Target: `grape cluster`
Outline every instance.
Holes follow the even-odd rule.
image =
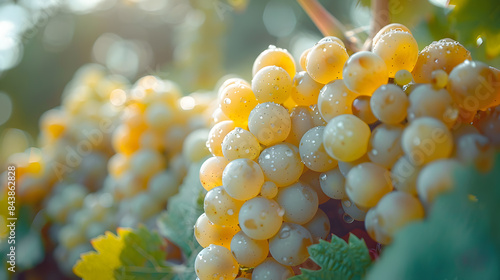
[[[86,65],[79,70],[64,91],[61,106],[48,111],[41,117],[40,124],[39,148],[30,148],[26,152],[12,155],[8,161],[17,166],[19,199],[21,204],[29,204],[37,210],[44,209],[50,226],[49,237],[55,244],[49,244],[48,249],[55,245],[54,255],[61,269],[69,274],[80,254],[92,250],[89,240],[118,227],[134,227],[141,223],[154,227],[157,216],[164,210],[168,199],[177,192],[190,164],[197,162],[210,154],[205,144],[208,138],[208,129],[213,100],[210,93],[199,92],[184,96],[175,83],[152,76],[141,77],[133,87],[121,76],[107,74],[105,69],[98,65]]]
[[[367,233],[378,243],[389,244],[395,233],[411,222],[423,219],[437,196],[453,187],[453,173],[459,165],[473,164],[484,171],[491,167],[495,150],[500,147],[500,71],[483,63],[471,60],[470,53],[459,43],[450,39],[434,42],[419,52],[417,42],[408,28],[397,23],[383,27],[374,38],[371,50],[349,54],[342,41],[335,37],[325,37],[301,55],[299,63],[302,71],[297,71],[294,59],[286,50],[271,46],[257,57],[253,66],[251,83],[236,77],[224,82],[218,92],[218,106],[213,117],[215,123],[209,133],[207,145],[212,155],[201,167],[200,180],[207,193],[204,202],[205,213],[199,217],[194,227],[195,238],[204,248],[196,257],[195,268],[199,279],[286,279],[294,274],[292,268],[305,262],[309,257],[307,247],[321,238],[326,238],[330,231],[330,220],[318,206],[330,199],[341,200],[344,213],[353,220],[364,221]]]

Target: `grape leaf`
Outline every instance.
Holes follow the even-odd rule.
[[[73,268],[73,272],[78,276],[84,279],[102,280],[109,279],[172,279],[174,275],[172,267],[166,263],[165,243],[157,233],[151,232],[146,227],[140,227],[136,230],[124,229],[118,229],[118,235],[108,232],[92,240],[91,243],[95,250],[81,255],[81,259],[77,262]]]
[[[186,269],[175,276],[175,279],[183,280],[186,279],[190,280],[196,278],[194,271],[194,262],[197,254],[202,249],[195,239],[194,234],[193,227],[197,219],[204,211],[203,206],[203,202],[206,192],[200,182],[199,177],[199,171],[203,160],[198,163],[193,163],[189,168],[188,173],[179,189],[179,193],[169,199],[167,206],[167,210],[162,213],[158,219],[157,224],[161,234],[179,247],[183,253],[185,260]]]
[[[121,264],[119,257],[125,245],[122,238],[131,231],[119,228],[117,236],[110,232],[106,232],[105,235],[92,239],[91,243],[95,250],[81,255],[81,259],[77,262],[73,268],[75,274],[83,279],[94,279],[98,280],[103,279],[113,279],[115,269],[119,268]]]
[[[157,233],[151,232],[145,227],[139,227],[138,229],[130,232],[122,237],[125,245],[119,257],[122,265],[115,270],[115,277],[118,279],[171,279],[173,276],[173,271],[171,266],[165,263],[166,255],[166,242]]]
[[[308,247],[311,259],[319,265],[321,269],[316,271],[307,269],[301,269],[302,274],[289,278],[292,280],[318,280],[322,279],[337,280],[348,280],[361,279],[365,273],[371,262],[368,250],[364,241],[351,234],[349,238],[349,243],[338,237],[333,234],[331,242],[320,240],[318,244],[315,244]]]
[[[452,30],[456,33],[458,40],[462,43],[474,46],[479,35],[484,39],[485,50],[487,55],[490,59],[500,55],[500,21],[498,20],[500,17],[500,6],[496,0],[475,1],[469,0],[450,0],[449,4],[454,6],[449,15],[449,19]]]
[[[157,222],[161,234],[167,238],[181,249],[186,257],[189,257],[199,246],[196,241],[194,236],[193,227],[198,217],[204,212],[203,207],[203,201],[206,193],[199,180],[199,171],[203,161],[192,164],[189,169],[188,173],[179,189],[179,193],[169,199],[167,206],[167,211],[161,214]]]
[[[500,220],[498,214],[500,210],[500,166],[500,154],[497,154],[495,168],[486,174],[481,173],[471,166],[455,174],[455,185],[453,191],[438,197],[428,215],[424,221],[412,224],[397,233],[393,243],[386,247],[380,258],[372,267],[367,276],[367,280],[378,279],[394,280],[399,279],[411,280],[424,279],[434,280],[453,279],[500,279]]]

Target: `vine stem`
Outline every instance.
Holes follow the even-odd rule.
[[[347,28],[336,18],[330,13],[316,0],[297,0],[297,1],[315,24],[324,36],[336,36],[343,40],[346,44],[346,47],[355,52],[359,50],[362,44],[360,40],[356,36],[352,35],[347,35]]]
[[[371,0],[372,20],[370,25],[371,25],[369,36],[363,45],[362,50],[371,50],[372,45],[372,41],[375,35],[379,32],[381,28],[390,23],[389,0]]]

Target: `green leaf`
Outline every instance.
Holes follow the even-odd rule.
[[[125,245],[123,241],[123,236],[128,234],[129,230],[119,229],[117,236],[110,232],[106,232],[105,234],[91,240],[92,245],[96,251],[92,251],[81,255],[81,256],[73,268],[74,274],[84,279],[93,279],[97,280],[104,279],[114,279],[114,271],[120,267],[121,263],[119,257]]]
[[[194,234],[193,227],[197,219],[204,211],[203,206],[203,202],[206,192],[200,182],[199,177],[199,171],[203,161],[191,164],[188,173],[179,189],[178,194],[169,199],[167,206],[167,211],[160,215],[157,224],[161,234],[179,247],[182,251],[185,259],[186,269],[176,275],[174,279],[183,280],[189,280],[197,278],[194,271],[194,262],[197,254],[202,249],[195,239]]]
[[[165,251],[166,247],[166,242],[157,233],[151,232],[145,227],[142,226],[135,230],[124,236],[123,239],[125,245],[119,257],[121,264],[122,265],[115,270],[115,278],[120,279],[171,279],[173,276],[173,272],[171,267],[165,264],[166,255]]]
[[[500,6],[496,0],[473,1],[471,0],[451,0],[449,5],[455,5],[449,15],[449,19],[452,30],[456,33],[457,38],[460,42],[470,46],[475,46],[478,36],[482,37],[484,42],[484,46],[487,56],[491,59],[499,55],[500,53],[500,21],[498,20],[500,17]]]
[[[194,237],[193,227],[198,217],[204,212],[203,207],[203,201],[206,193],[199,180],[199,172],[202,162],[192,164],[189,169],[188,173],[182,185],[180,186],[178,194],[169,199],[167,206],[167,211],[161,214],[157,222],[160,232],[164,236],[179,247],[187,258],[200,247]]]
[[[351,234],[349,238],[349,243],[338,237],[333,234],[331,242],[322,240],[317,244],[309,246],[308,250],[310,254],[310,258],[322,268],[316,271],[307,269],[301,269],[302,274],[295,276],[289,279],[296,280],[320,280],[324,279],[335,280],[348,280],[361,279],[365,273],[371,262],[367,247],[364,241]]]
[[[91,240],[91,243],[95,250],[81,255],[81,259],[77,262],[73,268],[75,274],[83,279],[101,280],[114,279],[173,279],[177,270],[171,265],[166,263],[165,242],[156,232],[150,232],[146,227],[140,227],[136,230],[122,229],[118,229],[117,236],[110,232]]]
[[[486,174],[481,173],[471,166],[456,173],[454,190],[437,198],[428,216],[424,221],[410,225],[399,232],[396,236],[392,244],[386,247],[380,258],[372,267],[368,274],[367,280],[377,279],[394,280],[402,279],[409,280],[426,279],[430,280],[457,279],[500,279],[500,220],[498,214],[500,210],[500,190],[499,186],[500,176],[500,153],[496,157],[495,168]]]

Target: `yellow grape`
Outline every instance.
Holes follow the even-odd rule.
[[[362,95],[363,96],[359,96],[355,99],[354,100],[352,104],[352,114],[356,116],[366,123],[368,124],[372,124],[376,122],[378,120],[374,115],[371,109],[370,104],[371,97]]]
[[[349,162],[361,158],[366,153],[371,132],[369,126],[359,118],[353,115],[341,115],[334,118],[326,125],[323,137],[323,142],[326,152],[333,158],[339,161]]]
[[[381,198],[386,194],[392,191],[393,187],[390,178],[390,172],[385,168],[372,162],[365,162],[353,167],[346,176],[346,192],[348,196],[356,205],[367,208],[370,208],[376,205]]]
[[[468,111],[473,112],[480,110],[484,110],[495,105],[500,99],[500,78],[487,64],[477,61],[467,60],[456,66],[451,72],[448,78],[449,87],[448,88],[453,100],[462,108]]]
[[[199,177],[200,177],[200,181],[205,190],[209,191],[214,188],[222,185],[222,175],[225,168],[229,162],[226,158],[217,156],[209,158],[205,160],[200,168]]]
[[[399,23],[391,23],[381,28],[377,34],[373,37],[372,42],[372,47],[376,45],[379,40],[380,40],[381,36],[388,32],[393,30],[395,31],[399,31],[406,32],[411,34],[411,32],[408,27],[405,26]]]
[[[401,69],[396,72],[394,79],[394,83],[400,86],[403,86],[408,84],[412,82],[413,81],[413,77],[410,71],[409,71],[405,69]]]
[[[381,35],[377,42],[373,46],[372,51],[383,59],[386,63],[389,77],[393,78],[397,72],[402,69],[412,71],[414,68],[418,58],[419,52],[418,45],[415,39],[411,33],[398,29],[393,29]]]
[[[391,179],[394,186],[396,190],[406,192],[415,195],[417,194],[416,185],[418,176],[420,172],[421,167],[414,165],[408,158],[408,156],[402,156],[395,162],[391,169]]]
[[[292,266],[298,265],[306,261],[309,257],[309,253],[307,249],[313,242],[311,234],[307,229],[300,225],[292,223],[286,223],[285,221],[282,225],[278,233],[269,240],[269,250],[274,259],[281,264]]]
[[[293,80],[294,84],[294,88],[291,93],[291,97],[298,106],[309,106],[317,103],[319,94],[324,85],[315,81],[316,80],[312,79],[306,71],[301,71],[303,72],[298,72],[295,76]]]
[[[293,82],[291,77],[283,68],[276,66],[266,66],[258,71],[254,76],[252,80],[252,89],[255,96],[259,103],[270,102],[280,103],[284,103],[290,96],[293,89]]]
[[[257,240],[253,239],[248,236],[242,231],[240,231],[232,238],[231,243],[231,252],[235,258],[241,266],[250,267],[254,267],[258,265],[264,261],[267,257],[269,253],[269,244],[267,240]]]
[[[324,41],[326,42],[321,42],[315,45],[307,55],[306,64],[306,72],[316,81],[322,84],[326,84],[336,79],[342,79],[342,70],[345,63],[349,57],[346,50],[342,45],[335,41]]]
[[[389,124],[397,124],[402,122],[406,118],[407,112],[407,108],[409,104],[408,98],[401,88],[393,84],[386,84],[388,85],[383,85],[376,90],[370,100],[370,106],[373,113],[378,119],[384,123]]]
[[[205,248],[212,244],[222,246],[230,250],[230,244],[231,240],[236,233],[240,230],[238,226],[227,226],[223,227],[215,224],[210,221],[204,212],[197,220],[194,226],[194,234],[197,241],[201,246]]]
[[[400,142],[401,142],[401,136],[404,129],[403,125],[393,125],[381,124],[376,127],[372,132],[370,139],[368,151],[368,156],[372,162],[376,163],[386,168],[391,168],[398,159],[403,153]]]
[[[317,193],[309,186],[299,182],[286,187],[280,187],[276,200],[284,210],[283,220],[291,223],[302,224],[306,223],[314,217],[319,205]]]
[[[311,129],[305,133],[300,142],[299,149],[300,156],[302,160],[306,167],[314,171],[319,172],[324,172],[333,168],[337,166],[338,162],[329,156],[324,147],[323,142],[324,126],[319,126]]]
[[[302,70],[305,71],[306,71],[306,66],[307,56],[311,50],[312,48],[312,47],[303,51],[301,54],[299,62]]]
[[[236,127],[225,136],[222,142],[222,152],[225,158],[231,161],[236,159],[241,158],[255,159],[259,154],[260,150],[260,145],[257,139],[250,131],[243,129],[239,127]]]
[[[410,105],[408,108],[408,121],[412,122],[415,119],[421,117],[433,117],[445,123],[448,127],[452,127],[458,119],[459,113],[453,100],[447,90],[443,89],[437,89],[427,83],[416,87],[409,96]]]
[[[466,60],[471,60],[470,52],[458,42],[450,39],[442,39],[442,40],[434,42],[427,46],[419,53],[417,62],[412,72],[415,83],[431,83],[432,79],[432,72],[439,69],[443,70],[448,74],[458,65]]]
[[[291,128],[291,120],[287,109],[281,105],[271,102],[266,102],[258,105],[252,110],[249,117],[248,126],[251,133],[264,145],[269,146],[285,140],[290,132]]]
[[[234,121],[236,126],[246,127],[248,121],[248,117],[251,111],[258,103],[253,92],[251,87],[246,84],[242,83],[235,83],[226,87],[222,92],[219,105],[223,113],[230,119]]]
[[[388,82],[388,68],[383,59],[374,53],[366,51],[361,51],[352,55],[347,61],[343,70],[343,77],[345,85],[352,91],[360,95],[366,95],[371,96],[376,89]]]
[[[196,274],[200,280],[231,280],[235,279],[238,274],[239,268],[238,262],[234,258],[231,253],[228,249],[221,246],[211,244],[211,245],[205,248],[199,252],[195,260],[194,266]]]
[[[233,198],[226,192],[222,186],[211,189],[205,196],[204,201],[204,209],[205,213],[210,221],[215,224],[221,226],[226,226],[233,227],[237,226],[238,222],[238,217],[240,208],[243,204],[243,201],[240,201]]]
[[[282,223],[284,211],[276,201],[262,197],[255,197],[245,202],[240,210],[239,217],[239,224],[243,232],[252,239],[261,240],[266,240],[278,233]]]
[[[222,121],[215,124],[211,129],[209,133],[207,142],[207,146],[211,153],[215,156],[223,156],[222,148],[222,144],[225,137],[228,133],[236,128],[234,122],[230,120],[225,120],[227,121]]]
[[[298,148],[292,144],[286,143],[282,143],[271,146],[263,150],[259,156],[258,161],[267,179],[274,182],[278,187],[290,185],[298,180],[302,173],[304,166],[301,160]]]
[[[428,117],[423,117],[416,119],[407,126],[403,132],[401,140],[403,150],[413,164],[419,166],[438,159],[450,157],[453,147],[453,139],[452,135],[444,123],[434,118]]]
[[[225,168],[222,175],[222,184],[226,192],[232,197],[239,200],[247,200],[256,196],[260,193],[262,185],[264,184],[264,175],[260,166],[255,162],[249,159],[237,159],[230,162]]]
[[[352,104],[354,99],[356,98],[357,94],[348,89],[345,84],[344,81],[339,79],[327,84],[321,89],[317,102],[317,108],[318,108],[322,118],[327,121],[329,121],[333,118],[340,115],[345,114],[352,114]]]
[[[442,160],[437,160],[430,163],[423,167],[417,179],[417,192],[420,199],[424,204],[429,205],[435,200],[437,196],[451,190],[456,183],[454,176],[458,171],[460,167],[460,163],[454,159],[446,159]]]
[[[267,66],[276,66],[280,67],[286,71],[290,77],[294,77],[296,73],[296,69],[295,62],[292,56],[286,49],[278,48],[270,44],[269,48],[264,51],[258,56],[253,64],[252,75],[255,76],[259,70]]]

